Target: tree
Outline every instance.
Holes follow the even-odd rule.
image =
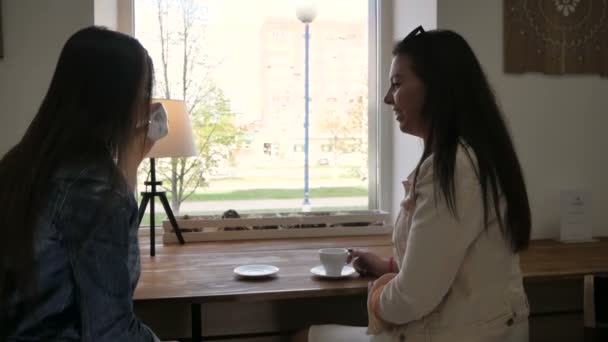
[[[323,126],[326,132],[328,132],[330,136],[329,143],[330,149],[332,153],[332,157],[333,161],[332,165],[336,166],[338,162],[339,157],[345,149],[342,145],[344,144],[343,137],[343,123],[345,119],[343,114],[341,115],[334,111],[327,113],[324,119]]]
[[[186,102],[188,111],[192,113],[199,104],[216,88],[213,83],[210,72],[212,66],[209,62],[208,55],[202,52],[201,47],[205,44],[207,28],[204,14],[206,8],[201,3],[194,0],[154,0],[158,20],[160,51],[159,57],[160,65],[155,61],[155,73],[161,76],[156,78],[157,84],[156,92],[167,98],[180,98]],[[175,56],[171,52],[176,52]]]
[[[173,209],[178,212],[180,205],[192,195],[197,189],[207,184],[206,180],[217,168],[230,159],[231,151],[239,146],[237,139],[241,132],[234,124],[234,115],[230,110],[229,102],[225,97],[220,89],[215,88],[195,110],[192,116],[193,129],[199,155],[195,158],[172,158],[168,160],[160,160],[157,165],[161,178],[170,180],[170,186],[167,190],[171,195]]]
[[[170,195],[174,212],[179,213],[181,204],[199,188],[206,184],[205,179],[221,162],[229,159],[231,148],[236,148],[238,131],[234,124],[234,116],[231,112],[229,102],[222,91],[214,83],[210,74],[211,67],[207,55],[203,53],[201,48],[205,43],[206,25],[204,16],[205,10],[201,3],[193,0],[152,0],[155,7],[158,20],[158,50],[151,53],[155,56],[155,71],[157,86],[155,90],[155,97],[180,99],[184,101],[190,114],[199,155],[192,158],[172,158],[168,160],[159,160],[156,168],[161,180],[169,184],[165,189]]]
[[[362,96],[358,96],[353,100],[353,104],[349,110],[344,114],[333,113],[326,116],[323,126],[326,131],[330,134],[329,145],[330,145],[334,161],[334,165],[337,165],[339,156],[349,153],[354,153],[361,154],[361,163],[352,170],[356,175],[362,178],[367,178],[368,156],[368,123],[366,110],[367,106],[366,99]]]

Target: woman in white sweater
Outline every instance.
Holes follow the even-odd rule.
[[[390,87],[383,101],[392,107],[401,132],[421,138],[425,145],[419,164],[403,183],[405,192],[393,235],[394,257],[387,260],[368,252],[356,250],[351,253],[355,267],[359,272],[378,277],[370,286],[368,296],[369,327],[365,328],[330,325],[312,327],[298,337],[310,341],[413,341],[519,342],[528,340],[528,306],[519,265],[519,253],[527,247],[530,235],[531,221],[528,199],[520,165],[507,129],[491,89],[479,63],[468,43],[459,35],[450,31],[435,30],[426,32],[420,26],[394,47],[390,76]]]

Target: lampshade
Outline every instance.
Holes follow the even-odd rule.
[[[198,154],[195,143],[189,116],[187,112],[185,103],[179,100],[159,99],[153,99],[152,102],[161,102],[167,111],[169,131],[167,136],[157,141],[146,157],[150,158],[183,157],[195,156]]]
[[[298,19],[304,23],[311,23],[315,18],[317,14],[317,5],[315,0],[296,0],[296,15]]]

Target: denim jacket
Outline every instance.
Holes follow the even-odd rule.
[[[114,167],[88,163],[74,163],[57,170],[49,185],[48,199],[40,211],[35,230],[34,247],[37,283],[34,297],[15,294],[9,304],[9,311],[12,317],[9,322],[9,341],[158,341],[153,332],[134,316],[132,298],[140,273],[140,259],[137,232],[137,205],[134,197],[124,182],[115,186],[110,183],[110,173]]]

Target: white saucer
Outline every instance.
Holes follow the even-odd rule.
[[[240,276],[250,278],[254,278],[267,277],[276,274],[279,270],[279,268],[271,265],[257,265],[245,265],[239,266],[234,269],[234,273]]]
[[[320,265],[311,269],[310,272],[317,276],[324,278],[335,279],[339,279],[349,277],[354,274],[356,273],[356,271],[352,266],[346,265],[343,267],[341,275],[328,275],[322,265]]]

